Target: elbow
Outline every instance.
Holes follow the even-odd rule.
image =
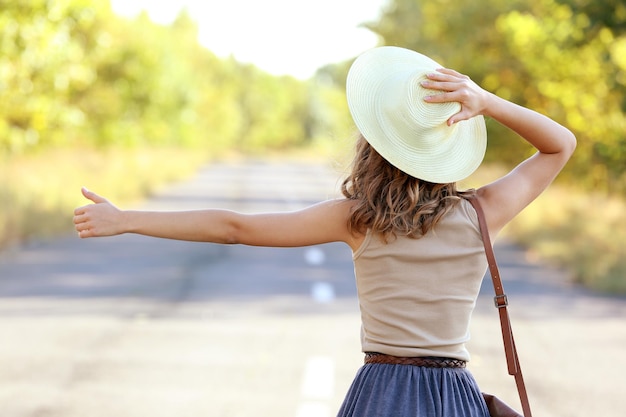
[[[241,223],[234,219],[230,219],[224,223],[224,229],[219,240],[219,243],[231,245],[241,244],[241,238],[243,234],[243,229]]]
[[[567,156],[568,159],[572,156],[577,146],[577,140],[575,135],[569,130],[567,130],[567,135],[565,135],[564,140],[564,152]]]
[[[203,229],[202,236],[199,240],[207,242],[222,244],[239,244],[244,234],[244,223],[241,219],[241,215],[232,211],[224,210],[209,210],[206,217],[201,221],[204,225]]]
[[[550,139],[548,148],[540,151],[544,153],[553,154],[557,155],[561,158],[566,161],[573,155],[577,145],[577,139],[573,132],[561,125],[559,130],[553,133]]]
[[[571,132],[568,128],[568,142],[571,152],[572,153],[573,153],[577,145],[577,139],[573,132]]]

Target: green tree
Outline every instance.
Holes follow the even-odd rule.
[[[259,150],[266,147],[281,148],[308,143],[312,131],[307,84],[289,77],[273,77],[250,65],[243,65],[231,59],[221,60],[197,43],[198,28],[187,12],[183,11],[170,26],[157,25],[144,13],[133,19],[124,19],[113,14],[107,0],[31,0],[20,2],[0,0],[0,92],[0,152],[12,154],[54,146],[86,145],[99,147],[176,146],[202,146],[214,150],[237,146],[242,150]]]
[[[307,90],[304,84],[291,77],[282,77],[278,78],[261,72],[251,66],[243,69],[239,74],[241,85],[239,104],[239,111],[244,121],[242,134],[239,142],[242,149],[246,150],[257,151],[267,148],[282,149],[304,144],[307,140],[306,125],[307,127],[308,100]]]
[[[511,12],[499,18],[498,27],[507,48],[525,58],[519,61],[533,83],[525,87],[526,103],[541,111],[558,117],[579,136],[579,147],[568,170],[590,189],[626,192],[626,178],[623,172],[623,162],[626,157],[626,117],[624,113],[624,98],[626,75],[624,63],[626,56],[626,37],[617,37],[607,26],[589,33],[592,22],[586,14],[574,12],[569,6],[556,3],[552,0],[543,0],[536,3],[532,13]]]
[[[0,1],[0,86],[2,97],[0,101],[0,150],[7,152],[21,152],[32,147],[55,145],[75,139],[87,122],[87,117],[71,100],[72,92],[87,88],[97,77],[86,57],[87,53],[83,39],[78,36],[110,12],[105,5],[96,5],[89,1],[76,0],[60,2],[53,2],[41,0],[31,0],[23,2]]]
[[[626,4],[621,0],[605,0],[599,1],[577,0],[558,0],[559,4],[564,4],[569,6],[575,14],[584,14],[589,18],[590,24],[585,31],[592,37],[604,28],[608,28],[616,35],[620,36],[626,34]]]
[[[409,47],[431,56],[445,65],[466,73],[486,88],[506,98],[547,114],[571,128],[579,138],[579,148],[562,177],[576,178],[578,183],[595,190],[626,192],[626,177],[623,171],[623,161],[626,154],[625,132],[626,39],[623,33],[624,5],[617,5],[612,11],[606,2],[589,3],[577,0],[561,0],[570,4],[559,3],[555,0],[487,0],[479,2],[468,0],[455,1],[453,7],[451,0],[436,0],[425,2],[414,0],[396,0],[391,2],[380,21],[368,26],[383,37],[386,44]],[[490,145],[488,159],[512,163],[520,160],[520,154],[531,151],[494,123],[489,123]]]

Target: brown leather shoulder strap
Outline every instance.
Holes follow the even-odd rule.
[[[478,199],[474,196],[467,198],[474,208],[478,216],[479,224],[488,264],[489,269],[492,279],[495,292],[494,302],[499,313],[505,352],[509,374],[514,376],[516,383],[524,415],[526,417],[532,417],[530,406],[516,349],[511,325],[507,307],[508,305],[508,299],[504,291],[494,252],[492,246],[484,213]]]

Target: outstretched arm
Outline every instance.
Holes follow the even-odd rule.
[[[356,238],[348,232],[347,223],[351,203],[343,199],[326,201],[299,211],[261,214],[243,214],[228,210],[214,209],[183,211],[125,211],[117,208],[105,198],[83,188],[82,194],[94,203],[77,208],[74,213],[74,221],[75,227],[81,238],[85,238],[117,235],[125,233],[135,233],[148,236],[172,239],[230,244],[244,244],[258,246],[274,246],[279,247],[302,246],[338,241],[344,241],[351,246],[356,245]]]
[[[478,86],[467,77],[449,69],[442,69],[430,76],[424,87],[445,91],[445,93],[427,98],[429,102],[458,101],[462,107],[461,111],[449,119],[448,123],[452,124],[481,114],[492,118],[514,131],[537,149],[537,153],[523,162],[505,176],[477,190],[479,198],[484,209],[490,233],[494,235],[531,202],[552,182],[572,155],[576,145],[576,139],[569,130],[546,116],[510,102],[484,90]]]

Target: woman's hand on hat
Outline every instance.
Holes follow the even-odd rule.
[[[475,83],[467,76],[459,73],[451,69],[441,68],[435,72],[427,74],[428,80],[421,81],[422,86],[432,90],[443,91],[443,93],[430,95],[424,97],[425,102],[432,103],[457,102],[461,104],[461,111],[457,113],[448,119],[447,124],[451,125],[460,121],[469,119],[481,114],[485,111],[489,94]]]

